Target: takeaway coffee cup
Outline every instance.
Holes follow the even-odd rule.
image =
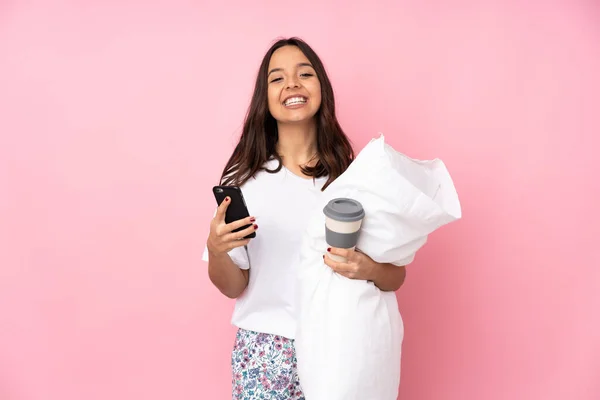
[[[358,201],[347,198],[337,198],[330,201],[325,207],[323,211],[326,217],[325,225],[326,233],[326,241],[329,246],[334,247],[348,249],[354,249],[357,243],[362,222],[365,215],[364,209]],[[346,258],[327,253],[328,257],[335,261],[346,262]]]

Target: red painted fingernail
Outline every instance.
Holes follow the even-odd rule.
[[[226,197],[224,201],[227,202],[229,201],[229,197]]]
[[[255,224],[254,227],[255,231],[256,230],[258,229],[258,225]]]
[[[255,218],[251,218],[250,221],[250,222],[254,222],[257,220]]]
[[[327,251],[330,252],[331,250],[331,248],[328,248]]]

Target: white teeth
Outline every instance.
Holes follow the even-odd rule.
[[[307,99],[303,97],[294,97],[287,99],[284,104],[286,106],[294,105],[298,104],[302,104],[306,103]]]

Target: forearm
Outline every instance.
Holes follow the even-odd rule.
[[[221,293],[230,298],[237,298],[243,293],[248,284],[249,271],[240,269],[232,260],[230,256],[226,253],[217,254],[209,253],[209,260],[208,267],[209,277],[212,283],[218,288]]]
[[[406,276],[406,268],[403,266],[398,266],[391,264],[376,264],[373,273],[373,277],[371,280],[381,291],[397,291],[402,285]]]

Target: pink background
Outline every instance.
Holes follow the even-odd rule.
[[[600,7],[594,1],[534,2],[449,1],[359,2],[213,2],[171,1],[137,2],[3,1],[0,9],[0,400],[227,399],[230,391],[229,359],[234,330],[229,324],[233,303],[211,286],[201,256],[214,204],[210,189],[232,149],[246,110],[259,61],[273,39],[281,35],[300,35],[323,57],[337,93],[339,118],[358,150],[381,130],[398,150],[419,158],[442,157],[452,173],[463,204],[464,219],[435,233],[412,266],[398,298],[406,326],[400,399],[504,399],[600,399],[600,300],[598,137],[600,130]]]

